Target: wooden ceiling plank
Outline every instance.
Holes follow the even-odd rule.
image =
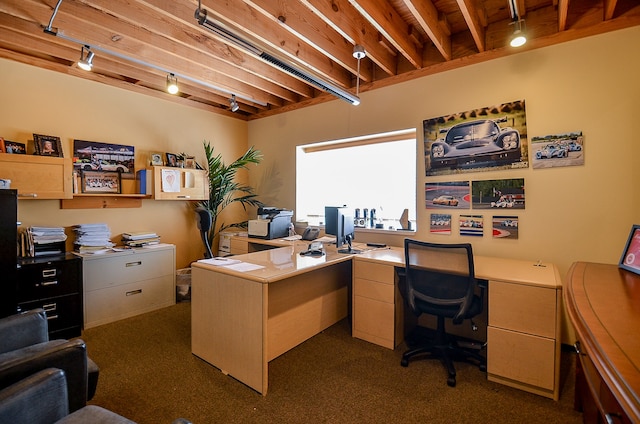
[[[348,0],[381,34],[391,42],[394,46],[414,67],[418,69],[422,67],[422,55],[420,49],[408,39],[408,24],[401,19],[397,11],[387,2],[383,0]]]
[[[330,26],[353,45],[360,45],[364,47],[367,57],[373,61],[382,70],[389,75],[395,75],[397,68],[396,58],[397,54],[394,50],[380,44],[378,39],[379,33],[368,21],[364,19],[350,3],[346,0],[300,0],[300,2],[306,6],[322,19],[326,24]]]
[[[480,20],[481,15],[476,5],[476,3],[471,0],[457,0],[458,4],[475,42],[479,52],[485,51],[486,48],[485,43],[485,29]]]
[[[296,0],[283,0],[276,2],[269,0],[243,0],[249,5],[260,12],[275,25],[279,25],[299,39],[312,47],[331,60],[343,67],[353,75],[357,74],[357,61],[353,56],[353,45],[309,9]],[[371,71],[366,69],[360,69],[360,76],[362,80],[369,81],[372,77]]]
[[[203,44],[188,45],[189,40],[193,43],[194,36],[188,36],[188,28],[183,28],[179,23],[157,15],[149,14],[149,9],[134,9],[119,2],[96,0],[92,0],[88,8],[79,7],[70,12],[74,14],[86,12],[88,22],[94,22],[107,30],[112,30],[119,40],[115,42],[113,37],[109,37],[107,43],[115,48],[123,44],[124,37],[133,40],[143,42],[140,51],[158,50],[162,52],[167,51],[170,55],[162,54],[158,55],[164,63],[173,67],[175,73],[188,62],[192,64],[191,69],[205,68],[209,70],[214,69],[216,73],[230,79],[228,84],[233,85],[230,81],[233,80],[289,101],[297,101],[299,97],[283,86],[289,84],[299,89],[303,95],[311,95],[305,84],[292,84],[292,78],[284,79],[281,74],[273,74],[278,80],[272,80],[259,76],[257,71],[249,73],[248,69],[258,70],[263,68],[257,59],[239,53],[235,55],[227,55],[227,61],[202,50]],[[217,44],[223,49],[228,51],[227,47],[221,43],[209,38],[204,41]],[[197,72],[189,75],[183,68],[182,73],[197,80],[201,78]],[[264,98],[254,92],[254,99],[265,102]],[[181,35],[181,40],[169,33],[175,28],[174,33]],[[94,20],[89,19],[96,15]]]
[[[557,8],[558,12],[558,31],[565,31],[567,28],[568,8],[569,4],[569,0],[558,0],[558,4]]]
[[[604,0],[604,20],[608,20],[613,19],[615,10],[617,4],[617,0]]]
[[[446,60],[451,60],[452,56],[451,47],[451,37],[444,32],[441,28],[441,23],[439,19],[439,13],[431,0],[404,0],[404,3],[438,50]]]

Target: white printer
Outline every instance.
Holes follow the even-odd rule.
[[[270,207],[260,207],[257,212],[258,216],[257,219],[248,221],[248,236],[263,239],[274,239],[287,237],[289,234],[289,229],[294,211],[281,209]]]

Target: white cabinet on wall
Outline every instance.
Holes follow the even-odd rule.
[[[84,311],[84,327],[90,328],[175,304],[175,245],[163,244],[148,248],[130,249],[120,252],[111,252],[104,254],[83,255]]]

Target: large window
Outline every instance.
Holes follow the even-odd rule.
[[[415,129],[412,129],[370,136],[331,141],[301,146],[297,147],[296,166],[296,217],[298,221],[306,221],[311,225],[324,225],[324,207],[346,205],[354,212],[358,208],[362,217],[365,210],[376,209],[377,223],[383,224],[383,229],[400,228],[398,221],[404,210],[409,209],[409,219],[415,222],[416,212],[416,158],[417,150]]]

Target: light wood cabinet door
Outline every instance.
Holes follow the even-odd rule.
[[[208,200],[209,196],[209,186],[205,170],[186,168],[155,166],[153,168],[153,191],[155,200]]]
[[[0,178],[11,180],[11,189],[17,189],[19,199],[69,199],[73,198],[72,177],[72,165],[71,158],[65,158],[30,155],[0,153]]]

